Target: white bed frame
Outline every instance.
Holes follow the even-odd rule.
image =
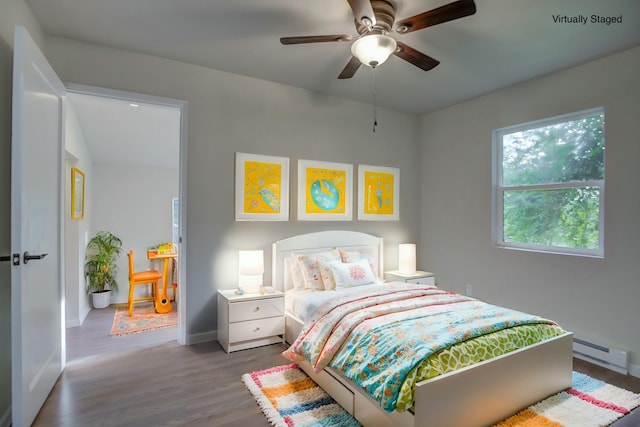
[[[467,427],[492,425],[514,414],[530,405],[571,386],[572,366],[572,333],[567,333],[558,337],[443,375],[416,384],[414,411],[388,413],[351,381],[329,367],[316,374],[308,363],[299,363],[300,367],[340,404],[366,427]],[[279,290],[286,291],[292,288],[291,278],[284,267],[286,258],[293,254],[308,253],[336,247],[352,250],[362,248],[374,248],[378,255],[379,277],[383,277],[383,239],[364,233],[349,231],[326,231],[295,236],[273,244],[272,285]],[[286,341],[292,344],[302,328],[302,322],[290,313],[285,313]]]

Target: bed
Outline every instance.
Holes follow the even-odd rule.
[[[491,425],[546,397],[571,386],[572,358],[572,333],[564,332],[557,336],[460,369],[417,382],[412,390],[413,402],[410,410],[388,412],[381,407],[379,403],[338,370],[328,366],[319,371],[308,361],[298,361],[299,366],[349,412],[365,426],[421,426],[466,427]],[[273,244],[272,284],[277,289],[285,292],[285,339],[290,344],[294,343],[304,327],[303,317],[291,302],[296,292],[290,266],[292,256],[309,255],[340,248],[347,253],[366,253],[377,277],[383,277],[383,239],[369,234],[349,231],[325,231],[291,237]],[[329,298],[329,293],[312,292],[316,299]]]

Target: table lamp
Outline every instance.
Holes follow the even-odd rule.
[[[399,244],[398,259],[399,257],[398,264],[399,268],[398,269],[401,274],[411,275],[416,273],[416,244]]]
[[[239,286],[245,293],[258,293],[263,284],[264,263],[263,250],[241,250],[239,253]]]

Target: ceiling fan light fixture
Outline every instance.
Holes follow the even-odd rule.
[[[385,62],[392,53],[396,50],[397,44],[393,38],[384,34],[368,34],[356,40],[351,47],[352,54],[363,64],[373,68]]]

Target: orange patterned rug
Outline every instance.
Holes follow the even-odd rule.
[[[577,372],[573,372],[572,387],[540,402],[496,425],[493,427],[598,427],[609,426],[620,418],[628,416],[628,422],[623,423],[624,426],[638,426],[639,412],[633,409],[640,406],[640,395],[606,383]],[[289,364],[242,375],[242,380],[273,427],[361,426],[358,422],[340,406],[295,364]]]
[[[158,314],[155,310],[153,304],[144,304],[134,305],[132,316],[128,316],[128,309],[127,305],[121,305],[117,306],[113,324],[110,335],[120,335],[131,334],[177,326],[178,322],[176,305],[174,302],[172,311],[165,314]]]

